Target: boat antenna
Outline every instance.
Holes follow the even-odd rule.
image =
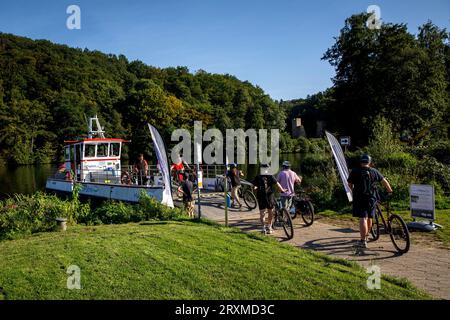
[[[91,138],[89,139],[96,137],[101,138],[105,138],[103,129],[101,126],[98,118],[96,114],[94,117],[89,118],[88,125],[88,138]],[[96,129],[95,131],[94,129],[94,124]]]

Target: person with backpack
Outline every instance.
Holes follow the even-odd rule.
[[[274,209],[276,204],[275,195],[275,187],[281,192],[287,192],[278,182],[273,175],[269,174],[269,166],[263,163],[260,167],[260,174],[254,178],[253,182],[254,188],[257,191],[256,196],[260,213],[260,220],[263,227],[262,233],[266,234],[266,233],[270,234],[274,233],[272,227],[274,215]],[[268,212],[268,224],[265,223],[265,217],[266,209]]]
[[[194,190],[193,184],[189,179],[189,175],[186,171],[183,174],[183,181],[178,189],[179,192],[182,192],[183,196],[183,201],[184,207],[188,214],[189,218],[194,218],[195,214],[194,213],[194,209],[193,188]]]
[[[372,227],[372,222],[375,215],[376,205],[378,199],[378,195],[376,187],[377,183],[381,183],[390,195],[393,191],[389,183],[383,175],[378,170],[371,167],[372,163],[372,158],[368,155],[363,155],[360,159],[360,167],[356,168],[352,170],[347,181],[350,188],[353,192],[353,216],[360,219],[359,227],[360,231],[360,239],[357,244],[359,246],[363,248],[367,248],[367,243],[368,235]]]
[[[302,181],[302,177],[300,177],[291,169],[291,165],[289,161],[284,161],[282,165],[282,171],[278,175],[277,180],[283,188],[289,190],[286,192],[281,194],[281,203],[283,207],[290,211],[295,193],[295,184],[300,184]]]

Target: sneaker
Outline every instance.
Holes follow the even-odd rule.
[[[263,227],[261,231],[261,233],[266,234],[267,234],[267,230],[266,227]]]
[[[368,248],[367,243],[368,242],[364,240],[360,240],[359,242],[358,240],[358,246],[362,248],[366,249]]]
[[[275,231],[271,228],[269,228],[267,233],[269,234],[273,234],[274,232]]]

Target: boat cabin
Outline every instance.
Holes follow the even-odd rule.
[[[104,131],[100,124],[97,116],[88,120],[88,138],[70,141],[65,141],[64,153],[65,155],[65,169],[72,172],[74,180],[80,182],[102,183],[111,184],[119,184],[121,173],[121,156],[122,146],[127,140],[112,138],[105,138]]]
[[[121,171],[121,158],[122,144],[128,140],[109,138],[88,138],[74,141],[65,141],[65,166],[66,170],[72,170],[75,181],[119,184]]]

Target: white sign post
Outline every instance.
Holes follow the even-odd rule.
[[[201,145],[199,142],[196,146],[197,156],[197,161],[196,165],[197,173],[197,198],[198,204],[198,218],[201,219],[201,211],[200,192],[201,187],[202,189],[202,184],[203,180],[202,173],[200,170],[200,164],[202,157],[202,150]]]
[[[414,184],[410,186],[410,205],[411,215],[414,220],[414,222],[408,224],[408,228],[415,229],[426,231],[432,231],[442,227],[441,225],[434,224],[435,218],[435,198],[434,187],[431,185],[418,185]],[[423,219],[427,220],[416,221],[416,218]]]

